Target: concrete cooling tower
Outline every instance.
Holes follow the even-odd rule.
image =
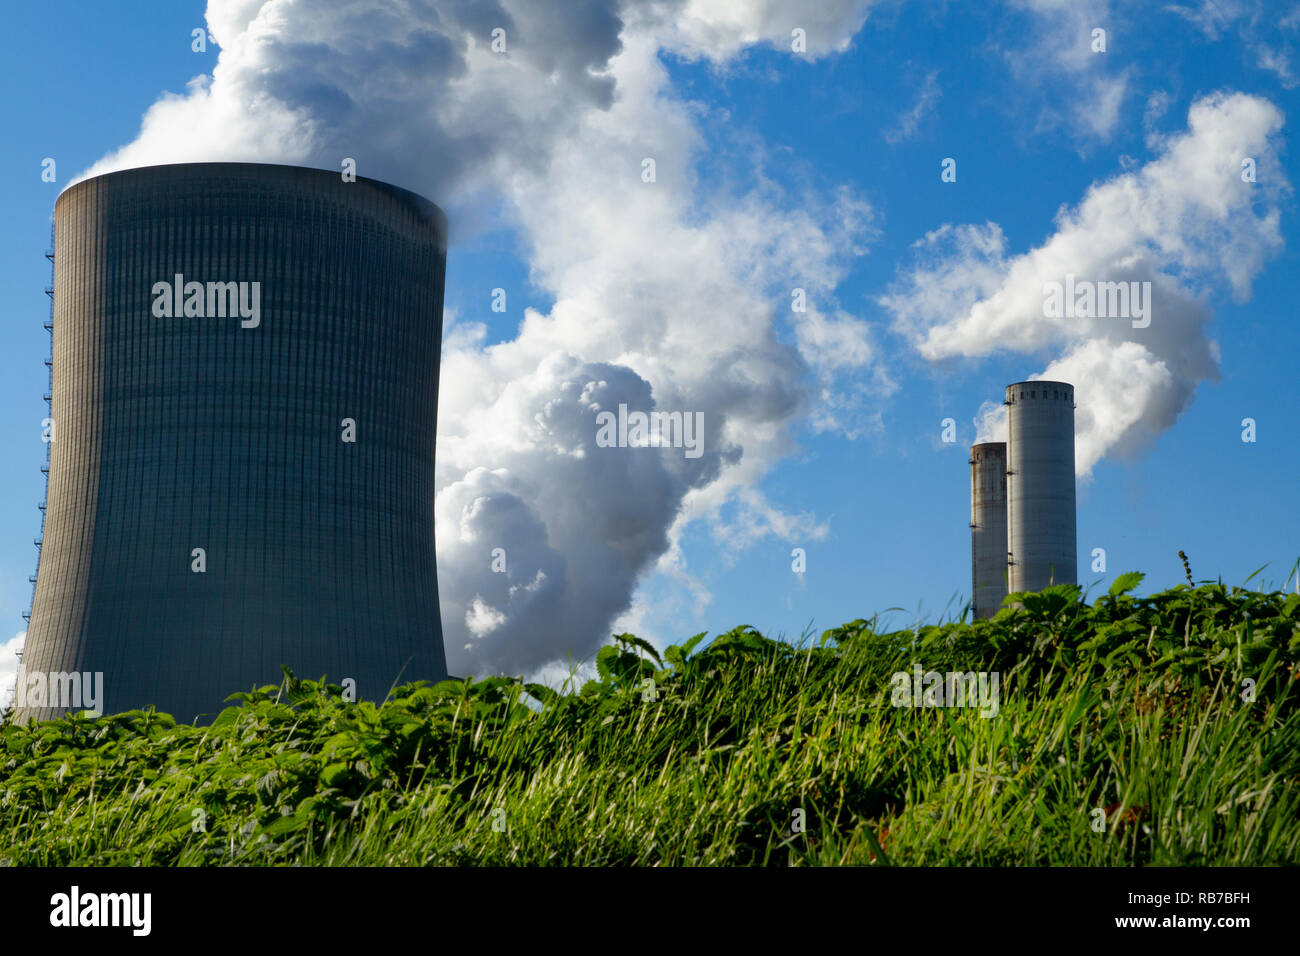
[[[1007,520],[1008,530],[1008,587],[1011,592],[1038,591],[1054,583],[1077,583],[1074,406],[1074,387],[1064,382],[1032,381],[1007,385],[1008,431]]]
[[[158,166],[111,173],[74,184],[59,197],[55,210],[52,406],[54,428],[43,536],[31,617],[15,695],[18,719],[45,719],[92,705],[106,713],[153,705],[183,721],[219,711],[229,693],[281,680],[283,664],[302,677],[354,682],[358,699],[382,699],[395,682],[445,678],[434,543],[434,460],[447,231],[442,211],[416,194],[368,179],[344,182],[338,172],[284,166],[214,163]]]
[[[1015,383],[1006,387],[1005,401],[1008,411],[1008,442],[974,444],[971,453],[972,614],[974,618],[989,618],[999,610],[1003,598],[1010,592],[1038,591],[1054,583],[1077,583],[1074,445],[1074,388],[1068,383],[1045,381]]]
[[[973,588],[972,597],[974,618],[987,618],[996,613],[1007,593],[1007,521],[1006,494],[1007,447],[1005,442],[975,444],[971,450],[971,533]]]

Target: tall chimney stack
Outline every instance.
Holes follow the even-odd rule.
[[[1067,383],[1051,381],[1030,381],[1007,385],[1005,403],[1008,409],[1007,479],[1008,587],[1011,592],[1038,591],[1052,584],[1077,583],[1074,408],[1074,387]]]
[[[972,598],[974,618],[987,618],[996,613],[1008,591],[1007,582],[1007,445],[1003,441],[975,444],[971,450],[971,500]]]

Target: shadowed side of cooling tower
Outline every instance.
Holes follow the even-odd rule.
[[[434,460],[447,221],[435,205],[407,191],[366,179],[345,183],[337,172],[255,164],[183,164],[114,172],[72,185],[56,202],[52,418],[56,425],[36,592],[15,698],[19,720],[92,707],[106,713],[153,705],[183,721],[218,711],[229,693],[280,680],[282,664],[304,677],[354,682],[358,698],[382,699],[394,682],[445,677],[434,544]]]

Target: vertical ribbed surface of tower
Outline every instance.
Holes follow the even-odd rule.
[[[1066,382],[1031,381],[1007,385],[1005,402],[1008,412],[1007,472],[1008,586],[1011,592],[1038,591],[1054,583],[1077,583],[1074,404],[1074,387]]]
[[[396,681],[445,678],[434,542],[434,462],[447,222],[436,206],[413,193],[365,178],[345,183],[338,172],[283,166],[217,163],[158,166],[111,173],[74,184],[56,202],[52,416],[55,424],[44,530],[33,608],[16,691],[19,718],[45,719],[83,706],[59,697],[76,675],[103,675],[100,711],[153,706],[184,721],[219,711],[227,694],[280,680],[282,664],[304,677],[354,682],[359,699],[382,699]]]
[[[972,609],[974,618],[988,618],[997,612],[1008,592],[1007,577],[1007,445],[1001,441],[973,445],[971,451],[971,518],[972,576]]]

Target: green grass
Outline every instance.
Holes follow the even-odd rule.
[[[778,865],[1038,865],[1291,864],[1300,859],[1300,596],[1204,584],[1137,598],[1128,595],[1141,576],[1127,575],[1091,606],[1074,587],[1053,587],[988,620],[884,632],[877,621],[856,621],[795,646],[739,627],[697,651],[698,639],[657,659],[645,643],[624,634],[597,656],[600,679],[567,696],[508,679],[405,685],[381,705],[345,702],[337,685],[294,679],[241,696],[208,727],[179,726],[167,715],[144,712],[0,728],[0,862],[18,865],[393,864]],[[997,671],[1001,680],[998,716],[985,719],[972,709],[892,707],[889,677],[916,664],[926,670]],[[1245,679],[1254,681],[1254,701],[1243,700]],[[524,687],[546,707],[526,706]]]

